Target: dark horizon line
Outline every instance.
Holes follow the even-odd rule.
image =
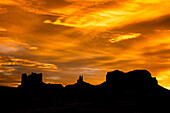
[[[154,81],[157,85],[161,86],[158,83],[157,79],[155,78],[157,77],[152,77],[151,73],[145,69],[143,70],[136,69],[128,72],[125,72],[117,70],[111,71],[112,72],[107,72],[106,77],[106,80],[101,83],[94,85],[87,82],[84,82],[83,80],[83,76],[79,76],[79,78],[75,84],[73,83],[69,83],[66,85],[65,85],[62,83],[54,84],[43,82],[42,77],[42,73],[37,74],[32,72],[31,74],[27,76],[27,74],[25,73],[22,74],[21,81],[20,80],[21,84],[19,85],[18,86],[18,87],[6,86],[0,86],[0,88],[18,88],[19,86],[24,86],[23,85],[23,75],[26,76],[26,80],[28,76],[29,79],[29,76],[33,76],[34,77],[30,79],[34,80],[36,81],[34,81],[36,85],[37,83],[36,84],[37,80],[38,79],[41,79],[40,80],[40,83],[39,80],[38,81],[38,84],[45,85],[60,85],[64,88],[69,87],[67,86],[72,86],[76,85],[77,88],[77,84],[79,85],[78,83],[79,79],[81,79],[82,79],[80,83],[83,83],[83,85],[92,86],[94,87],[99,86],[106,83],[106,81],[108,81],[110,80],[107,80],[107,77],[109,73],[113,76],[109,79],[112,79],[112,82],[118,78],[114,78],[114,76],[119,76],[124,78],[125,77],[127,79],[128,77],[128,75],[132,77],[130,77],[131,80],[130,81],[134,79],[134,81],[140,81],[140,79],[146,80],[145,79],[147,78],[148,79],[153,79],[153,81],[149,81],[152,83]],[[121,80],[123,80],[125,79],[120,79],[120,83],[121,82],[124,83]],[[160,87],[163,87],[165,89],[169,90],[169,89],[162,86]],[[128,80],[123,81],[126,82],[129,84],[128,82],[129,80]],[[27,82],[27,85],[25,86],[29,86]],[[25,80],[28,82],[29,82],[30,81]],[[129,74],[130,72],[132,74]],[[141,83],[143,84],[142,81]],[[113,85],[112,83],[110,84]],[[39,77],[37,78],[35,77]],[[142,78],[146,78],[144,79]],[[136,76],[137,75],[139,76]]]
[[[27,87],[27,88],[31,86],[32,88],[38,86],[42,88],[47,87],[45,88],[56,87],[56,85],[61,85],[62,88],[72,87],[99,87],[97,86],[106,87],[110,87],[111,84],[111,87],[115,87],[117,82],[119,86],[120,84],[118,83],[120,82],[122,84],[128,84],[134,86],[131,84],[138,84],[139,86],[142,85],[146,85],[145,81],[146,82],[148,82],[147,84],[151,83],[153,85],[159,85],[157,80],[156,77],[152,77],[151,73],[148,70],[144,69],[139,70],[136,69],[134,70],[127,72],[125,72],[117,70],[112,71],[108,72],[107,72],[106,76],[106,80],[105,80],[101,83],[94,85],[90,83],[86,82],[84,82],[83,77],[84,76],[79,76],[79,80],[78,78],[77,83],[69,83],[66,85],[65,85],[62,83],[55,84],[47,83],[43,82],[42,78],[43,74],[41,73],[37,74],[32,72],[32,73],[27,75],[26,73],[23,73],[21,77],[21,84],[17,86],[19,87],[4,86],[0,86],[0,87],[9,88],[16,88],[20,87],[22,88]],[[170,89],[165,88],[166,87],[160,86],[168,90]],[[117,80],[120,81],[118,82],[117,81]],[[140,82],[140,84],[137,83]]]

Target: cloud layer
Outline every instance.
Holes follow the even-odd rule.
[[[85,76],[85,80],[94,84],[98,84],[105,80],[105,76],[106,72],[116,69],[119,69],[123,71],[129,71],[135,69],[146,69],[150,71],[152,75],[157,77],[160,85],[162,85],[167,88],[170,88],[170,79],[169,75],[170,65],[170,14],[169,9],[170,5],[169,0],[52,0],[48,1],[44,0],[1,0],[0,3],[0,81],[0,85],[11,86],[17,86],[20,82],[20,77],[22,73],[40,72],[44,73],[44,82],[61,83],[66,84],[75,82],[75,81],[79,74],[83,74]]]

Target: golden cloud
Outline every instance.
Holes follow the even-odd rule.
[[[32,50],[37,50],[38,48],[39,47],[34,47],[30,45],[27,43],[22,42],[15,40],[11,39],[13,38],[5,37],[0,37],[1,42],[0,43],[0,47],[3,49],[0,50],[1,52],[6,51],[6,52],[13,51],[17,51],[21,48],[24,48]]]
[[[1,6],[0,11],[0,52],[1,56],[12,56],[9,58],[1,58],[0,63],[0,73],[11,73],[17,76],[13,79],[7,78],[10,82],[7,84],[11,86],[12,80],[16,83],[14,80],[18,80],[17,77],[20,78],[19,73],[27,71],[41,71],[50,79],[60,78],[60,83],[65,82],[66,84],[74,82],[75,75],[82,74],[86,75],[88,81],[97,84],[103,81],[106,73],[112,69],[119,69],[123,71],[129,71],[135,69],[147,69],[151,72],[153,76],[158,76],[160,84],[166,87],[170,87],[163,82],[166,79],[169,84],[169,78],[164,77],[164,74],[168,76],[170,68],[169,67],[170,31],[169,33],[170,25],[170,14],[169,10],[170,4],[169,0],[49,0],[51,1],[43,0],[1,0],[0,3]],[[60,67],[60,71],[58,71],[58,67]]]
[[[9,5],[16,5],[18,3],[13,0],[0,0],[0,4]]]
[[[168,70],[166,71],[160,72],[157,76],[158,81],[162,82],[161,83],[161,85],[166,86],[166,88],[170,89],[170,83],[169,82],[170,78],[169,74],[170,76],[170,71]]]
[[[60,14],[60,16],[56,21],[46,20],[45,19],[44,23],[49,23],[55,25],[61,25],[73,27],[84,28],[84,27],[88,28],[101,27],[105,29],[116,27],[118,27],[126,25],[130,23],[138,22],[143,21],[150,19],[152,19],[160,16],[163,15],[169,14],[168,10],[169,2],[164,0],[164,1],[159,0],[156,2],[152,1],[148,2],[143,1],[148,4],[153,2],[156,4],[153,6],[148,5],[144,4],[141,4],[142,0],[140,0],[136,1],[136,0],[128,2],[122,1],[124,3],[120,5],[117,5],[120,7],[112,7],[114,8],[109,7],[109,9],[102,9],[98,7],[94,7],[90,8],[89,7],[95,5],[92,3],[100,3],[104,5],[105,2],[109,2],[108,0],[94,1],[96,2],[89,0],[90,1],[73,0],[69,0],[74,2],[73,4],[63,8],[57,9],[52,11],[53,13]],[[82,6],[80,7],[76,5],[80,3],[80,2],[84,2],[89,4],[82,4]],[[161,10],[156,10],[162,7]],[[150,10],[154,8],[155,10]],[[158,3],[161,2],[161,5]],[[143,8],[144,6],[145,5],[145,8]]]
[[[125,35],[121,35],[113,39],[109,39],[110,42],[113,43],[122,41],[130,39],[139,38],[137,37],[141,36],[141,33],[132,33]]]
[[[56,65],[47,63],[41,63],[36,61],[32,61],[24,59],[18,59],[11,57],[1,56],[0,59],[1,63],[0,61],[0,66],[2,67],[7,66],[5,67],[16,66],[22,66],[31,67],[35,67],[49,71],[57,71],[58,69],[58,67]],[[6,71],[10,72],[16,70],[14,69],[9,69]]]
[[[0,26],[0,32],[3,31],[8,31],[4,28],[1,28]]]

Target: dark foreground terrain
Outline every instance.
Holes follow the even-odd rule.
[[[117,70],[107,73],[106,77],[106,81],[98,85],[92,85],[84,81],[83,80],[83,76],[79,76],[77,83],[64,87],[60,84],[47,84],[42,81],[42,74],[33,73],[30,75],[23,74],[21,78],[21,85],[17,88],[0,87],[1,94],[0,98],[1,102],[1,106],[0,113],[170,113],[170,91],[160,86],[157,81],[155,77],[152,77],[150,73],[146,70],[136,70],[125,73]]]
[[[141,90],[136,91],[132,90],[126,91],[116,91],[108,89],[61,89],[55,90],[51,89],[41,90],[36,90],[12,89],[4,90],[0,93],[2,94],[1,99],[2,106],[1,107],[1,113],[79,113],[83,112],[84,113],[97,113],[101,112],[104,113],[170,113],[170,98],[169,91],[160,89],[159,91],[157,90]]]

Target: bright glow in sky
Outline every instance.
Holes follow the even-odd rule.
[[[159,84],[169,89],[170,89],[170,27],[170,12],[169,10],[170,4],[169,0],[48,0],[0,0],[0,85],[9,86],[17,86],[20,82],[20,77],[22,73],[40,72],[44,74],[44,81],[52,83],[61,83],[65,84],[74,83],[79,75],[84,75],[85,80],[93,84],[98,84],[104,81],[105,79],[106,72],[118,69],[125,72],[137,69],[146,69],[150,71],[152,75],[158,78]]]

